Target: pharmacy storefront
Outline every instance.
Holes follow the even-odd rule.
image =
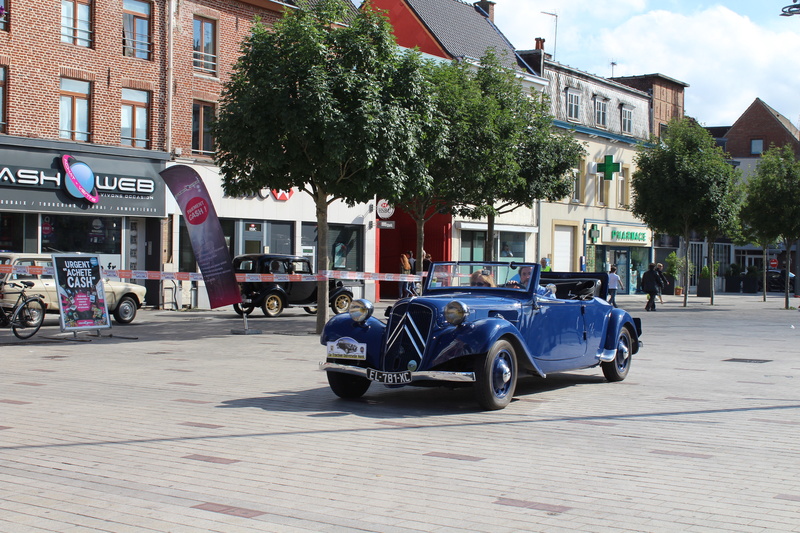
[[[608,272],[611,265],[616,265],[623,287],[619,294],[632,294],[636,292],[642,275],[648,268],[652,255],[652,231],[643,225],[631,224],[611,224],[596,222],[587,222],[585,231],[586,239],[586,270],[590,272]]]
[[[167,154],[159,152],[67,142],[20,138],[3,136],[0,140],[0,250],[36,253],[80,252],[98,254],[104,267],[160,270],[161,222],[166,213],[164,184],[159,175],[166,162]]]

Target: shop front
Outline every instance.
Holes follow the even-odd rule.
[[[642,225],[628,224],[618,224],[614,225],[595,222],[586,223],[586,270],[590,272],[608,272],[611,265],[616,265],[622,284],[622,288],[617,294],[632,294],[637,292],[639,282],[643,273],[647,270],[652,256],[652,231]]]
[[[164,184],[158,174],[164,167],[167,157],[165,153],[77,143],[0,136],[0,250],[37,253],[65,253],[78,252],[98,254],[104,267],[147,270],[161,270],[161,220],[166,216]]]

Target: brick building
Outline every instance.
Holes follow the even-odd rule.
[[[222,194],[218,171],[211,159],[213,140],[208,131],[223,85],[240,53],[240,42],[249,32],[255,16],[270,25],[287,9],[294,9],[291,0],[199,0],[65,0],[59,3],[33,0],[0,0],[6,12],[0,20],[0,249],[35,252],[72,251],[99,253],[104,266],[153,270],[169,269],[194,271],[196,267],[188,238],[182,238],[182,218],[158,173],[169,165],[180,163],[194,167],[202,175],[217,208],[232,255],[250,250],[315,254],[316,236],[313,202],[292,191],[268,191],[251,198],[227,198]],[[347,269],[364,268],[367,205],[351,209],[337,205],[331,209],[332,238],[356,242]],[[158,282],[148,282],[148,305],[162,304],[163,298]],[[185,289],[182,294],[200,296],[192,304],[201,306],[204,292]]]

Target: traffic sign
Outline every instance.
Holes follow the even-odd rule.
[[[769,265],[772,268],[777,268],[778,266],[778,260],[775,258],[771,259],[770,258]]]

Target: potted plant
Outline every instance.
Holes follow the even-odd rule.
[[[708,265],[704,265],[701,270],[699,276],[697,287],[697,297],[711,297],[711,272]]]
[[[682,287],[677,286],[676,282],[679,278],[682,272],[682,268],[684,261],[684,259],[677,256],[676,252],[673,251],[666,257],[664,261],[666,265],[664,270],[664,274],[669,284],[662,290],[662,294],[667,295],[673,294],[678,295],[682,295]]]
[[[747,267],[747,271],[742,281],[742,289],[744,293],[754,293],[758,292],[758,282],[759,274],[758,269],[755,265],[751,265]]]
[[[736,263],[731,263],[726,273],[725,280],[725,291],[729,293],[737,293],[741,292],[742,278],[742,267]]]

